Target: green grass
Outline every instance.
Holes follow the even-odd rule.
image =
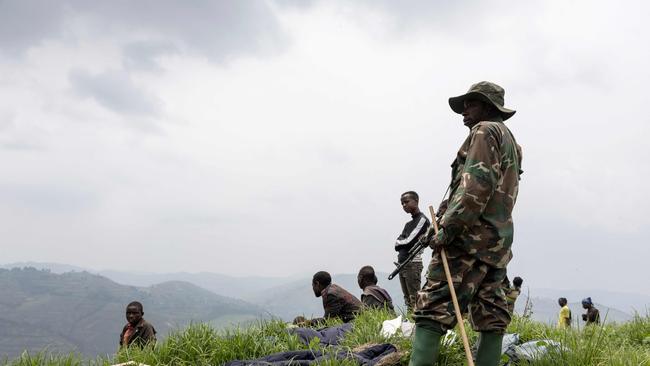
[[[278,320],[257,322],[244,328],[231,328],[220,332],[206,324],[193,324],[185,329],[174,332],[153,348],[143,349],[126,349],[109,359],[83,360],[78,354],[58,355],[45,352],[30,355],[26,353],[14,360],[0,361],[2,366],[72,366],[83,365],[102,366],[132,360],[150,365],[172,365],[176,366],[203,365],[219,365],[234,359],[253,359],[275,352],[321,347],[315,342],[308,346],[301,344],[297,337],[286,332],[286,324]],[[564,330],[516,316],[507,331],[519,333],[522,342],[538,339],[550,339],[560,342],[564,347],[529,365],[560,365],[564,366],[603,365],[650,365],[650,314],[635,316],[633,320],[622,324],[608,324],[603,326]],[[392,317],[386,311],[369,311],[360,315],[353,330],[343,340],[342,345],[351,349],[363,344],[391,342],[403,353],[401,364],[408,364],[411,341],[398,335],[385,339],[379,332],[382,321]],[[456,342],[442,349],[439,365],[465,365],[465,360],[462,346],[459,337]],[[329,361],[322,363],[329,366],[352,365],[351,361]],[[468,326],[470,342],[475,343],[477,336]],[[328,323],[335,324],[336,320]]]

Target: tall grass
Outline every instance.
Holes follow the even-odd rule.
[[[198,323],[172,333],[164,340],[153,347],[142,349],[124,349],[112,357],[86,360],[75,354],[59,355],[42,352],[31,355],[26,352],[17,359],[0,361],[0,365],[9,366],[103,366],[132,360],[150,365],[219,365],[234,359],[253,359],[277,352],[322,347],[316,342],[304,346],[296,336],[289,333],[284,322],[277,320],[264,320],[243,328],[231,328],[220,332],[205,324]],[[553,350],[544,357],[526,365],[544,366],[625,365],[650,366],[650,314],[637,315],[631,321],[621,324],[611,324],[575,329],[563,330],[525,318],[515,317],[509,327],[508,331],[518,333],[522,342],[549,339],[561,343],[562,347]],[[401,364],[408,364],[412,342],[398,334],[386,338],[380,334],[381,322],[392,317],[387,311],[378,310],[365,312],[358,317],[353,329],[342,342],[342,346],[351,349],[364,344],[389,342],[395,345],[402,354]],[[438,364],[448,366],[466,364],[462,345],[459,336],[456,341],[443,347]],[[325,360],[321,364],[329,366],[353,365],[353,361]],[[468,327],[470,342],[475,343],[477,335]],[[335,321],[328,321],[329,326],[338,323]]]

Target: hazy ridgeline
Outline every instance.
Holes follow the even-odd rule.
[[[15,357],[25,350],[34,351],[46,347],[53,351],[75,351],[88,356],[112,354],[117,350],[120,331],[125,323],[125,307],[130,301],[139,300],[145,304],[145,318],[154,324],[161,338],[167,335],[170,330],[186,326],[193,321],[206,322],[218,327],[232,323],[259,319],[266,313],[261,307],[240,300],[221,296],[186,282],[172,281],[146,287],[127,286],[118,284],[104,277],[84,272],[74,272],[59,274],[28,268],[26,269],[0,270],[0,357]]]
[[[122,350],[116,356],[85,361],[73,354],[55,355],[44,352],[33,354],[24,354],[18,359],[3,361],[2,365],[20,366],[47,365],[104,365],[132,360],[150,365],[172,365],[179,366],[202,365],[218,365],[233,359],[253,359],[277,352],[300,349],[319,348],[314,342],[308,346],[301,344],[295,336],[288,333],[284,322],[277,320],[263,320],[246,327],[233,328],[218,331],[206,324],[194,324],[182,330],[173,332],[153,349],[137,350]],[[541,339],[551,339],[561,342],[564,347],[529,365],[570,366],[599,365],[650,365],[650,315],[635,316],[633,320],[622,324],[613,324],[566,331],[524,318],[515,317],[508,330],[519,334],[522,342]],[[381,322],[392,317],[384,311],[367,311],[357,319],[352,332],[347,335],[342,344],[350,349],[368,343],[393,343],[402,354],[401,364],[407,365],[411,345],[410,340],[397,335],[386,338],[380,335]],[[465,361],[462,346],[458,338],[453,344],[443,347],[439,365],[463,365]],[[327,365],[353,365],[351,361],[330,361]],[[470,339],[473,344],[476,340],[477,334],[469,330]]]
[[[112,354],[117,351],[118,335],[124,323],[124,307],[131,300],[141,300],[145,305],[145,318],[153,323],[159,333],[158,338],[164,342],[170,331],[183,329],[192,322],[206,324],[218,331],[232,324],[240,324],[243,328],[249,323],[272,317],[286,321],[298,314],[322,316],[322,300],[313,296],[309,277],[277,278],[252,277],[238,278],[213,273],[133,274],[122,272],[104,272],[100,275],[82,271],[78,268],[49,266],[47,270],[25,269],[0,270],[0,358],[14,359],[26,350],[33,354],[45,349],[54,353],[74,352],[86,358]],[[555,322],[558,310],[556,300],[549,297],[532,297],[532,319],[544,323]],[[603,318],[620,323],[633,319],[630,314],[598,304]],[[334,281],[358,295],[360,291],[356,283],[356,274],[335,274]],[[379,272],[380,282],[391,294],[396,304],[403,304],[398,282],[385,280],[385,274]],[[580,293],[569,294],[574,317],[574,325],[578,324],[582,310],[574,300],[579,300]],[[517,303],[517,311],[522,314],[528,291],[524,291]],[[627,303],[648,303],[640,294]],[[645,313],[645,308],[639,308],[640,313]],[[367,327],[378,327],[375,323]],[[619,303],[624,296],[618,296]]]

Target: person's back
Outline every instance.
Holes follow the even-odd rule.
[[[373,267],[369,266],[365,266],[360,269],[357,277],[359,286],[363,291],[361,297],[361,301],[366,307],[373,308],[386,309],[394,313],[394,307],[392,301],[392,299],[386,290],[377,285],[377,278]]]
[[[320,271],[313,275],[312,284],[312,289],[316,297],[322,297],[324,312],[324,318],[331,318],[335,317],[339,318],[345,322],[349,322],[355,318],[357,313],[361,310],[362,304],[354,295],[337,285],[332,283],[331,275],[325,271]],[[317,322],[321,319],[312,319],[312,322]]]
[[[324,313],[324,318],[330,318],[337,317],[346,322],[353,320],[362,308],[362,304],[356,297],[346,290],[339,286],[333,283],[332,283],[324,289],[321,294],[323,301]]]

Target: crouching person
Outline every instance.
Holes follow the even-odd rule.
[[[146,345],[150,344],[152,345],[156,343],[156,331],[152,325],[143,319],[144,313],[142,303],[135,301],[128,304],[126,310],[126,316],[127,324],[124,326],[121,334],[119,343],[120,347],[127,347],[135,345],[142,348]]]
[[[385,309],[394,314],[394,307],[391,297],[386,290],[377,285],[378,281],[373,266],[365,266],[360,269],[357,277],[359,286],[363,292],[361,296],[361,301],[366,307],[371,308]]]
[[[325,319],[338,318],[347,323],[353,320],[362,308],[362,303],[353,295],[341,287],[332,283],[331,276],[328,272],[320,271],[313,275],[312,284],[313,293],[317,297],[322,297],[324,312],[323,318],[319,318],[308,320],[301,316],[294,318],[294,324],[301,325],[315,325],[322,322]]]

